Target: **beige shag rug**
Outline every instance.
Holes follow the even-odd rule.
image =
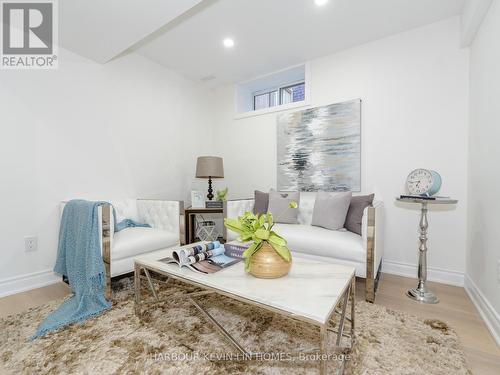
[[[318,348],[318,328],[290,320],[269,312],[216,295],[201,297],[202,304],[247,348],[253,351],[271,353],[260,361],[230,360],[236,351],[199,313],[181,294],[186,291],[196,291],[194,287],[174,282],[175,292],[169,295],[169,302],[160,304],[146,312],[142,321],[135,317],[130,279],[125,279],[114,285],[114,307],[105,314],[81,324],[76,324],[31,342],[26,339],[33,334],[38,323],[62,301],[58,301],[0,320],[0,361],[14,374],[277,374],[318,374],[320,363],[312,358],[290,361],[287,353],[312,351]],[[347,365],[346,373],[363,375],[386,374],[470,374],[456,334],[443,322],[432,320],[422,320],[406,314],[363,302],[358,302],[356,310],[357,334],[355,348]],[[333,359],[329,364],[329,373],[333,373],[336,363]]]

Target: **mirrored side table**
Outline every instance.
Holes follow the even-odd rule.
[[[223,217],[223,208],[197,208],[189,207],[184,210],[185,226],[185,244],[189,244],[197,242],[197,229],[198,227],[196,219],[196,215],[200,215],[204,214],[206,215],[215,214],[219,214]]]
[[[427,274],[427,235],[428,223],[427,214],[429,205],[453,205],[458,203],[458,200],[438,198],[434,200],[418,198],[396,198],[397,201],[401,202],[412,203],[421,205],[421,214],[419,226],[420,233],[419,238],[419,246],[418,283],[417,287],[409,289],[406,294],[410,298],[420,302],[432,304],[439,303],[439,298],[426,288]]]

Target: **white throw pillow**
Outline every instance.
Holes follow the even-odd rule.
[[[278,223],[297,224],[298,208],[290,208],[289,205],[292,201],[296,202],[298,206],[300,203],[300,192],[279,192],[272,190],[269,193],[269,199],[268,212],[272,213],[274,222]]]
[[[329,192],[318,192],[316,197],[313,214],[312,225],[321,227],[332,230],[338,230],[343,228],[351,200],[352,194],[351,192],[328,193]]]

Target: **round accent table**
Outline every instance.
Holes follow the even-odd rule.
[[[420,302],[432,304],[438,303],[439,299],[431,292],[426,288],[427,274],[427,260],[426,256],[427,252],[427,238],[428,221],[427,219],[428,205],[444,205],[457,204],[458,200],[448,199],[441,199],[443,198],[432,200],[433,199],[411,198],[396,198],[396,200],[400,202],[421,204],[421,216],[419,226],[420,231],[419,240],[420,244],[419,246],[418,285],[416,288],[412,288],[407,291],[406,295],[410,298]]]

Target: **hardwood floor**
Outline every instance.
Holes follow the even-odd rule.
[[[469,368],[477,375],[500,375],[500,350],[465,291],[464,288],[429,282],[428,287],[439,297],[440,302],[435,305],[417,303],[405,296],[405,291],[411,287],[415,287],[417,283],[416,279],[407,278],[388,274],[382,274],[379,289],[377,293],[375,303],[395,310],[402,311],[424,318],[436,318],[444,321],[454,328],[459,336],[468,361]],[[357,297],[362,299],[364,286],[362,281],[357,283]]]
[[[496,344],[463,288],[429,282],[429,288],[440,297],[440,303],[436,305],[427,305],[414,302],[405,296],[406,289],[416,286],[416,280],[387,274],[382,274],[378,292],[375,303],[386,306],[391,309],[402,311],[424,318],[436,318],[444,321],[454,328],[459,336],[466,355],[470,369],[477,375],[500,375],[500,349]],[[67,285],[61,282],[57,284],[7,297],[0,299],[0,318],[21,312],[29,308],[66,296],[69,292]],[[364,299],[364,281],[357,281],[357,299]],[[0,374],[8,374],[4,369],[0,367]]]

